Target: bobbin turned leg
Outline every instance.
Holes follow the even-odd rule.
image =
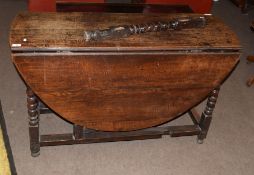
[[[76,140],[82,139],[83,137],[83,127],[79,125],[74,124],[73,127],[73,138]]]
[[[208,98],[206,106],[204,111],[201,116],[200,123],[199,121],[199,126],[201,130],[200,134],[198,136],[198,143],[203,143],[203,140],[206,138],[212,118],[213,111],[215,107],[218,96],[219,90],[219,88],[215,88],[210,94]]]
[[[39,114],[38,105],[38,101],[32,90],[28,87],[27,90],[27,104],[29,119],[29,129],[30,141],[30,145],[31,155],[34,157],[39,156],[40,152],[39,134]]]

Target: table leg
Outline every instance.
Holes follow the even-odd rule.
[[[40,152],[39,134],[39,117],[38,102],[37,98],[31,89],[28,86],[27,91],[27,104],[29,119],[29,129],[30,141],[30,145],[31,155],[34,157],[39,156]]]
[[[199,121],[199,126],[201,129],[201,131],[199,135],[198,136],[198,143],[203,143],[203,140],[206,138],[209,128],[212,118],[212,116],[216,103],[218,97],[219,89],[220,88],[215,88],[210,94],[208,98],[206,106],[204,111],[201,116],[200,123]]]
[[[117,141],[136,140],[151,139],[160,138],[164,135],[171,135],[172,137],[198,135],[198,143],[203,143],[203,140],[206,138],[212,118],[213,111],[218,97],[219,88],[214,89],[209,95],[205,109],[201,116],[193,109],[190,110],[189,113],[193,120],[194,125],[173,126],[165,127],[157,127],[140,130],[136,131],[124,132],[110,132],[96,131],[88,129],[84,130],[83,126],[75,124],[73,126],[73,133],[61,134],[39,135],[39,122],[40,108],[39,101],[33,92],[29,87],[27,90],[27,103],[29,118],[29,125],[30,143],[31,155],[34,157],[39,156],[40,152],[40,147],[43,146],[66,145],[92,143]]]
[[[73,136],[75,140],[82,139],[83,137],[83,127],[79,125],[74,124],[73,127]]]

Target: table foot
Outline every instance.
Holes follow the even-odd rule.
[[[40,152],[34,152],[36,153],[31,152],[31,156],[34,157],[38,157],[40,154]]]
[[[205,139],[199,139],[198,137],[197,142],[199,144],[203,144],[204,140]]]

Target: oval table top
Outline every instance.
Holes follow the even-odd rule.
[[[236,36],[224,23],[213,17],[207,17],[208,21],[206,26],[202,28],[150,33],[120,39],[86,42],[83,37],[84,30],[119,25],[170,19],[188,15],[186,14],[105,14],[79,13],[21,13],[14,20],[10,34],[10,41],[13,62],[25,82],[42,101],[63,118],[73,123],[93,129],[107,131],[130,131],[159,125],[175,118],[192,108],[206,98],[209,93],[224,82],[239,61],[240,47]],[[199,14],[187,14],[191,16],[196,16]]]

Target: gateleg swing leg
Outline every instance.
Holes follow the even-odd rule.
[[[34,158],[35,157],[39,156],[40,152],[40,148],[39,131],[39,113],[40,115],[38,108],[38,100],[37,98],[31,89],[28,86],[27,91],[27,104],[29,120],[29,127],[30,145],[31,154]]]

